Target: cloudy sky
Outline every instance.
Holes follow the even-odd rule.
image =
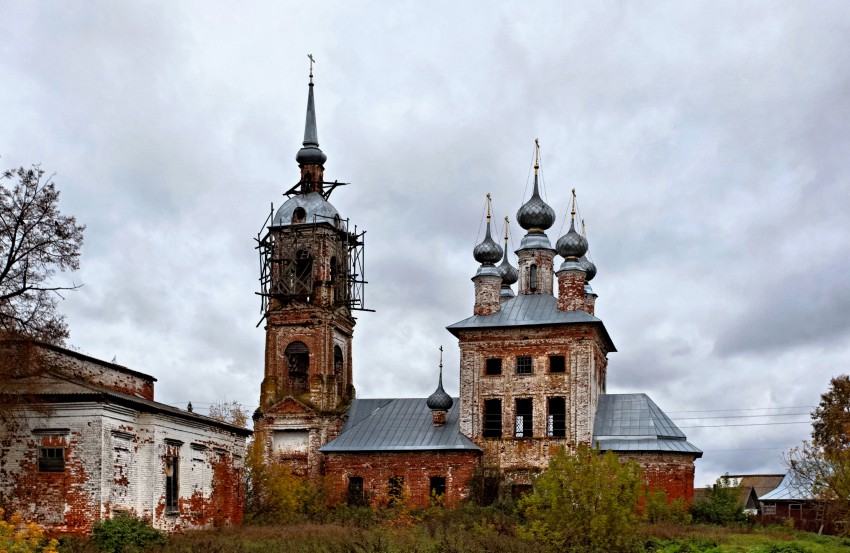
[[[438,346],[446,346],[447,389],[457,394],[457,341],[443,328],[472,314],[472,248],[480,236],[485,193],[491,192],[496,216],[513,218],[527,191],[534,139],[541,142],[546,199],[560,215],[549,238],[562,234],[570,189],[575,187],[596,265],[597,310],[619,350],[610,355],[608,386],[610,392],[647,392],[706,454],[698,463],[697,486],[723,472],[784,472],[779,455],[809,434],[808,415],[832,377],[850,369],[850,12],[844,2],[531,3],[359,2],[0,2],[5,24],[0,50],[0,166],[7,168],[35,163],[56,174],[63,209],[88,226],[80,271],[71,277],[85,286],[60,305],[71,326],[71,346],[156,376],[159,401],[202,408],[217,399],[237,400],[253,411],[263,373],[257,255],[253,240],[273,205],[299,178],[294,158],[303,135],[308,53],[314,54],[319,140],[327,156],[326,177],[352,183],[330,197],[343,216],[367,231],[367,305],[377,312],[359,314],[354,343],[355,383],[360,397],[427,396],[435,385]],[[522,235],[513,225],[515,247]]]

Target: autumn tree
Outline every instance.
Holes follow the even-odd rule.
[[[59,209],[59,193],[51,177],[44,178],[45,172],[36,164],[30,169],[20,168],[5,171],[0,178],[0,332],[7,334],[23,334],[46,342],[62,344],[69,334],[64,317],[56,311],[57,301],[63,292],[79,288],[79,284],[61,285],[51,282],[55,272],[79,269],[79,254],[83,241],[84,225],[77,225],[75,217],[63,215]]]
[[[815,444],[826,449],[845,449],[850,447],[850,375],[841,375],[831,379],[829,391],[821,395],[821,400],[819,404],[811,414],[813,420],[812,438]]]
[[[228,401],[225,399],[220,399],[210,405],[208,416],[217,420],[242,427],[247,427],[248,415],[243,406],[237,401]]]

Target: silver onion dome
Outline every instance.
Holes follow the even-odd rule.
[[[574,258],[577,259],[585,255],[588,249],[588,241],[575,230],[574,221],[571,221],[571,225],[569,231],[557,241],[556,246],[557,253],[566,259]]]
[[[427,407],[433,411],[448,411],[453,405],[453,399],[444,391],[442,383],[442,372],[441,370],[437,390],[429,396],[426,401]]]
[[[531,198],[524,204],[519,209],[516,216],[516,220],[521,227],[526,230],[544,231],[550,228],[554,223],[556,219],[555,211],[539,196],[538,177],[535,173],[533,192]]]
[[[499,273],[502,278],[502,285],[507,285],[509,286],[517,282],[518,278],[518,270],[509,263],[507,249],[505,251],[502,262],[497,268]]]
[[[586,274],[585,280],[588,282],[594,278],[597,272],[597,268],[593,262],[589,260],[586,256],[582,256],[579,261],[584,270]]]
[[[474,248],[473,255],[476,261],[483,264],[494,264],[502,258],[503,252],[502,248],[491,237],[489,216],[488,218],[485,237],[483,241]]]

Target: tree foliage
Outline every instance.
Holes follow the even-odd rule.
[[[57,540],[47,538],[43,528],[34,522],[25,522],[19,514],[13,514],[7,518],[4,510],[0,507],[0,551],[16,553],[56,553],[58,544]]]
[[[708,524],[725,525],[746,522],[747,517],[744,511],[744,507],[739,499],[737,489],[733,486],[727,474],[718,479],[715,485],[709,488],[704,496],[694,502],[691,507],[691,513],[694,521]]]
[[[0,329],[6,333],[23,334],[51,343],[62,343],[69,336],[64,317],[56,312],[57,299],[63,291],[77,289],[78,285],[63,286],[50,283],[55,271],[75,270],[79,268],[79,251],[82,245],[84,226],[77,225],[75,217],[61,214],[58,204],[60,194],[51,178],[44,178],[45,172],[36,164],[30,169],[6,170],[0,179]],[[16,180],[11,186],[6,182]]]
[[[635,545],[637,524],[637,503],[644,485],[640,469],[633,461],[623,463],[610,451],[603,454],[582,444],[572,455],[562,450],[550,463],[547,470],[534,480],[533,492],[520,500],[519,508],[527,520],[523,533],[529,537],[540,539],[560,551],[577,552],[620,552],[631,551]]]
[[[220,399],[210,405],[208,416],[217,420],[242,427],[247,427],[248,419],[248,415],[243,406],[238,401],[228,401],[225,399]]]
[[[831,379],[829,391],[821,395],[821,400],[819,404],[811,414],[813,421],[812,439],[815,445],[827,449],[845,449],[850,447],[850,375],[841,375]]]

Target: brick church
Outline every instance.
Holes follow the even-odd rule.
[[[266,325],[265,370],[259,407],[254,415],[256,438],[265,440],[268,457],[310,477],[327,476],[340,500],[381,505],[406,497],[413,506],[425,506],[436,493],[452,506],[469,494],[468,482],[478,466],[499,468],[515,492],[523,491],[559,450],[585,442],[639,463],[652,487],[666,491],[668,499],[693,497],[694,461],[703,454],[646,394],[606,394],[608,354],[617,351],[602,321],[594,315],[596,296],[590,284],[598,269],[587,257],[588,241],[576,228],[574,197],[570,230],[553,245],[546,233],[557,217],[539,194],[537,161],[532,195],[517,211],[516,221],[526,232],[516,253],[518,267],[511,266],[507,250],[492,240],[489,206],[485,239],[471,252],[479,267],[472,278],[475,297],[473,315],[446,327],[458,340],[460,351],[460,397],[453,398],[442,389],[442,371],[436,391],[427,398],[358,399],[354,394],[352,358],[353,310],[363,309],[363,235],[338,213],[328,198],[341,183],[324,179],[326,156],[319,147],[311,70],[303,146],[296,155],[301,180],[286,193],[287,201],[270,216],[260,237],[262,298]]]

